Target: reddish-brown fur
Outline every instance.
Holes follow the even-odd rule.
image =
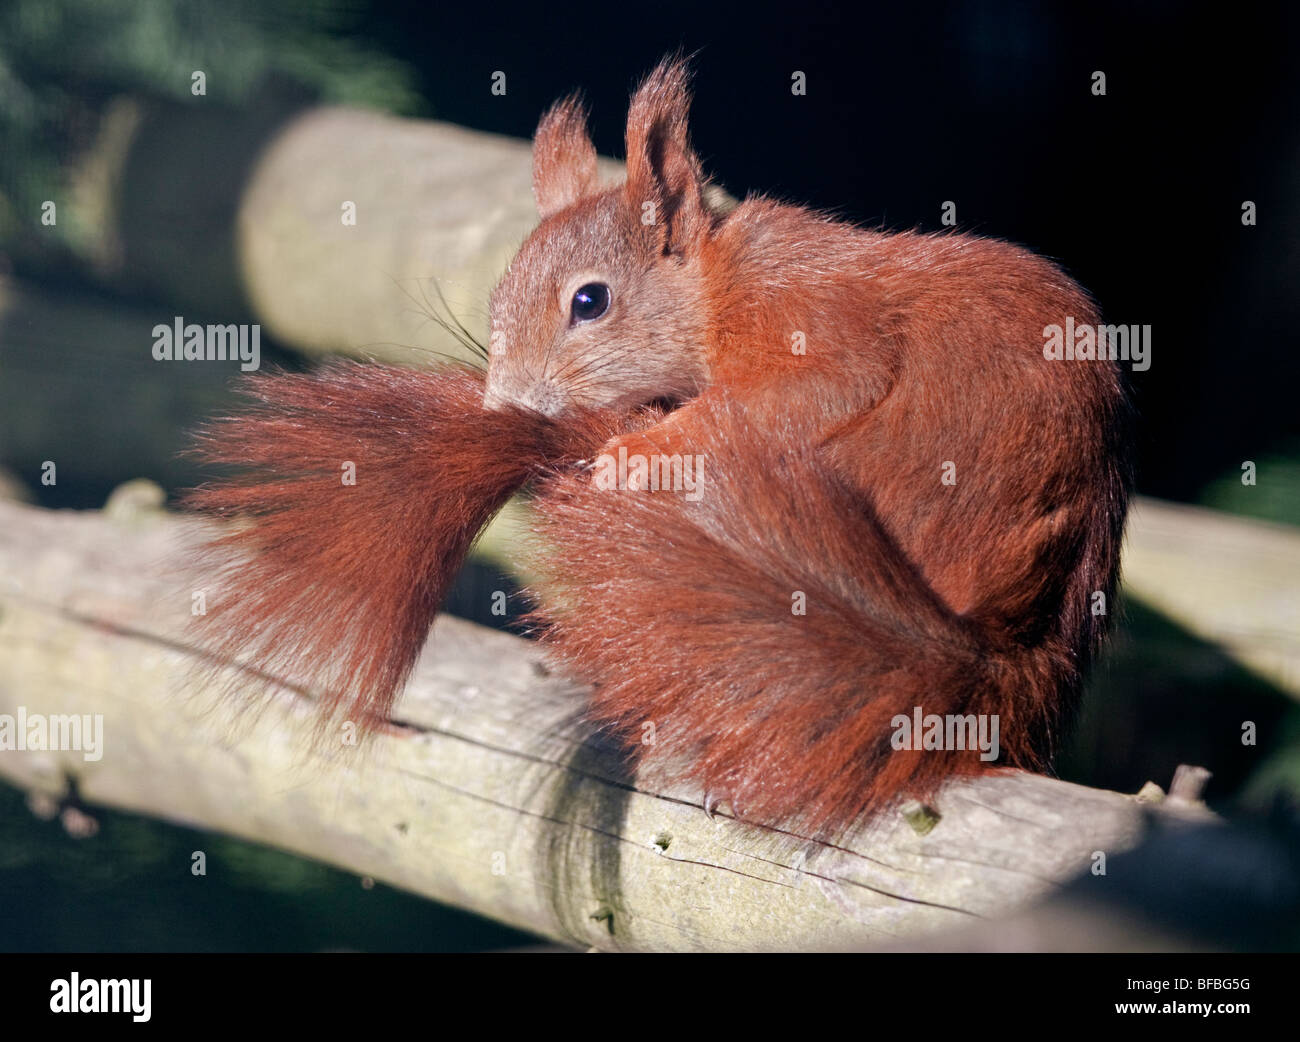
[[[188,506],[238,524],[206,548],[207,614],[197,619],[201,638],[219,659],[243,658],[264,672],[317,693],[326,711],[322,720],[345,715],[369,729],[385,719],[426,638],[434,615],[476,535],[489,518],[537,469],[577,457],[615,428],[597,416],[581,417],[563,428],[527,410],[483,411],[483,374],[459,367],[436,372],[337,362],[314,374],[258,375],[246,391],[256,402],[243,413],[215,420],[200,434],[195,454],[208,463],[240,466],[240,474],[196,489],[187,497]],[[355,466],[355,484],[343,484],[345,462]]]
[[[1108,617],[1091,612],[1095,592],[1112,602],[1128,491],[1125,399],[1114,363],[1044,360],[1044,325],[1097,322],[1089,298],[1052,264],[1012,245],[965,235],[887,234],[859,229],[800,208],[753,196],[725,215],[708,208],[699,164],[688,142],[686,68],[670,60],[649,76],[629,109],[627,183],[600,187],[580,105],[563,101],[541,121],[534,151],[534,188],[542,218],[491,297],[493,344],[482,411],[470,377],[355,369],[349,377],[278,377],[260,384],[264,404],[251,429],[232,419],[208,436],[211,459],[253,464],[254,478],[202,493],[199,505],[263,519],[231,538],[253,566],[239,575],[240,618],[267,629],[253,640],[224,622],[227,646],[246,646],[266,668],[300,674],[381,715],[410,668],[447,581],[480,525],[514,487],[545,469],[537,503],[548,546],[536,613],[553,658],[594,687],[591,718],[623,738],[645,777],[694,782],[749,816],[831,833],[905,795],[927,796],[948,776],[987,769],[974,752],[899,752],[890,747],[891,719],[913,712],[999,715],[1002,763],[1042,770],[1055,750]],[[706,476],[698,502],[672,492],[608,491],[553,463],[586,455],[610,433],[606,452],[702,454]],[[594,280],[612,287],[612,305],[598,320],[571,321],[568,304],[576,288]],[[334,489],[339,459],[358,457],[358,489]],[[655,424],[611,420],[663,402],[676,407]],[[806,595],[806,615],[791,612],[796,593]]]
[[[565,172],[566,152],[547,143],[557,135],[573,145],[580,109],[564,103],[541,123],[534,176],[546,215],[493,295],[493,329],[504,348],[492,356],[488,395],[561,414],[571,404],[625,408],[664,398],[685,403],[652,428],[614,438],[607,452],[703,454],[707,476],[699,503],[665,492],[608,492],[566,477],[539,499],[550,577],[537,590],[551,652],[566,668],[595,685],[591,716],[622,736],[646,777],[692,780],[749,815],[834,831],[902,795],[927,796],[949,775],[988,769],[975,752],[901,752],[889,744],[895,714],[998,714],[1002,763],[1042,770],[1057,747],[1107,618],[1091,611],[1098,591],[1112,607],[1128,488],[1125,395],[1114,363],[1048,361],[1043,355],[1045,325],[1098,322],[1091,300],[1055,266],[1016,246],[966,235],[883,234],[755,196],[723,216],[707,209],[699,164],[688,143],[686,70],[667,61],[639,89],[629,111],[627,184],[604,189]],[[602,319],[570,326],[564,308],[573,284],[596,278],[612,286],[614,303]],[[794,592],[807,594],[807,616],[792,614]],[[957,483],[940,480],[951,462]],[[657,219],[641,223],[648,202]]]

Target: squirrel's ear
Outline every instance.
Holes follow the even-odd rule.
[[[586,129],[587,113],[581,99],[575,94],[555,103],[542,118],[535,135],[533,149],[533,192],[540,216],[544,218],[568,206],[597,187],[597,154]]]
[[[704,238],[710,222],[703,196],[705,181],[688,139],[689,69],[684,58],[665,59],[644,81],[631,100],[626,131],[627,165],[626,200],[640,220],[657,225],[663,230],[665,251],[687,253]]]

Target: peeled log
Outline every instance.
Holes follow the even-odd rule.
[[[1139,841],[1152,808],[1131,797],[1017,772],[948,787],[929,814],[888,815],[837,849],[703,812],[699,793],[642,790],[578,723],[584,693],[545,670],[532,643],[442,616],[395,714],[395,729],[360,748],[339,746],[328,754],[305,749],[314,707],[302,696],[282,691],[260,704],[244,699],[237,674],[231,696],[214,711],[215,689],[191,686],[197,656],[185,637],[193,591],[170,565],[198,536],[195,520],[164,514],[138,488],[100,513],[51,512],[0,502],[0,713],[102,714],[104,755],[90,762],[79,752],[9,752],[0,757],[0,774],[21,787],[60,797],[74,778],[81,799],[228,833],[313,857],[570,944],[620,950],[792,950],[861,947],[1005,914],[1088,870],[1094,851],[1119,852]]]

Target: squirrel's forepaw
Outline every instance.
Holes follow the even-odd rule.
[[[633,491],[642,491],[646,485],[646,473],[667,450],[646,432],[628,432],[609,439],[588,469],[610,468],[610,472],[618,476],[618,487]]]

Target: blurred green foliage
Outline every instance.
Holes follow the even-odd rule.
[[[1256,466],[1254,485],[1243,484],[1243,472],[1239,466],[1208,482],[1199,496],[1202,505],[1240,515],[1295,525],[1300,523],[1300,440],[1295,440],[1253,460]]]
[[[273,5],[254,0],[9,0],[0,7],[0,242],[10,238],[19,215],[39,213],[41,202],[65,192],[63,159],[87,146],[101,108],[119,94],[149,95],[181,102],[190,101],[194,71],[206,73],[206,100],[230,106],[247,102],[272,83],[289,84],[321,100],[372,107],[400,114],[422,114],[425,108],[409,66],[348,35],[359,17],[354,7],[335,0],[283,0]]]

